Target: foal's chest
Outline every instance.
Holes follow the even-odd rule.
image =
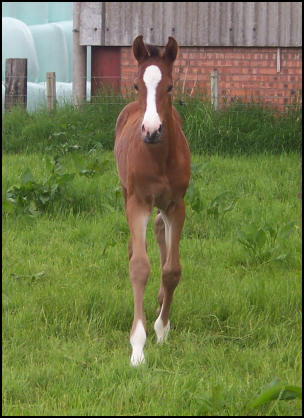
[[[135,194],[139,200],[144,200],[150,205],[158,207],[159,209],[166,210],[170,204],[177,201],[184,196],[188,183],[188,162],[184,155],[183,150],[178,156],[175,152],[170,154],[170,159],[168,156],[168,149],[164,146],[149,146],[140,144],[136,160],[132,158],[136,153],[130,151],[128,161],[128,184],[127,188],[129,194]]]
[[[135,187],[134,191],[137,196],[144,199],[149,205],[154,206],[165,211],[171,203],[176,200],[180,197],[178,191],[173,188],[167,176],[163,176],[157,177],[149,176],[149,179],[145,178],[146,181],[141,182],[139,181]]]

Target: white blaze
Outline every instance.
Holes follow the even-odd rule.
[[[147,67],[144,73],[143,79],[145,83],[147,90],[147,98],[146,111],[144,115],[143,123],[145,127],[146,131],[149,131],[151,135],[154,132],[160,128],[161,122],[159,116],[157,112],[156,103],[156,88],[162,77],[160,69],[156,65],[152,65]]]

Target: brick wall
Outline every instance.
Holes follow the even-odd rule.
[[[174,84],[176,89],[193,96],[198,89],[201,93],[210,96],[210,74],[213,69],[217,69],[219,78],[219,103],[230,102],[238,97],[245,101],[261,100],[265,103],[281,108],[288,106],[296,100],[301,101],[302,81],[302,48],[280,48],[280,71],[277,73],[277,48],[215,47],[180,47],[174,68]],[[137,63],[133,56],[131,47],[121,47],[121,86],[123,91],[133,86],[133,82],[137,71]]]

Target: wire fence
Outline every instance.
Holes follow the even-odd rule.
[[[229,106],[237,104],[239,111],[253,105],[263,106],[279,112],[302,108],[302,89],[295,90],[267,88],[262,86],[248,87],[245,85],[241,88],[237,88],[221,86],[221,82],[217,80],[216,95],[215,94],[211,82],[202,85],[194,82],[177,79],[174,82],[174,87],[172,93],[173,104],[184,105],[200,102],[212,105],[216,109],[223,109]],[[134,88],[134,77],[104,76],[94,76],[86,84],[86,100],[82,102],[84,105],[97,106],[126,105],[127,103],[136,99],[136,92]],[[12,88],[8,93],[6,90],[9,82],[11,87],[18,86],[18,80],[26,78],[26,76],[20,75],[16,76],[12,75],[6,75],[6,80],[2,82],[2,107],[8,96],[13,105],[26,102],[26,108],[30,103],[32,108],[37,108],[47,106],[47,82],[34,83],[29,81],[27,84],[27,90],[21,94],[17,88]],[[60,82],[56,81],[56,90],[54,99],[58,105],[73,103],[73,91],[71,82]]]

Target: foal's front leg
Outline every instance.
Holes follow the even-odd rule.
[[[146,251],[146,227],[152,210],[139,202],[135,197],[130,197],[126,203],[126,213],[131,236],[129,252],[130,258],[129,266],[130,278],[133,290],[134,304],[134,317],[130,335],[130,343],[132,347],[131,364],[136,366],[145,361],[143,350],[146,339],[146,322],[144,310],[144,293],[145,287],[150,271],[150,265]]]

